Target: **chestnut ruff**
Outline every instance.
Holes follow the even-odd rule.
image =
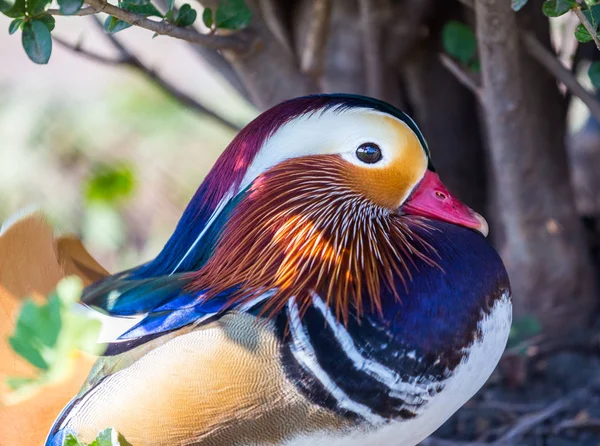
[[[234,293],[232,299],[250,300],[270,289],[275,291],[266,303],[263,311],[273,314],[284,308],[290,298],[294,297],[302,314],[310,304],[312,291],[323,296],[337,317],[347,321],[349,309],[354,309],[359,317],[365,307],[380,314],[382,288],[400,300],[400,293],[397,288],[398,278],[405,285],[412,278],[409,266],[417,257],[432,267],[437,267],[435,249],[410,227],[416,226],[425,231],[435,230],[419,217],[401,215],[371,202],[353,186],[348,164],[335,155],[298,157],[281,163],[257,178],[226,223],[214,253],[204,267],[190,276],[194,279],[188,287],[189,292],[207,290],[204,300],[241,285],[242,290]]]

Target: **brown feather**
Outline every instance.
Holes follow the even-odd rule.
[[[279,164],[258,178],[227,224],[214,254],[205,266],[196,273],[191,287],[196,290],[209,289],[206,299],[237,285],[243,286],[234,299],[250,299],[267,290],[274,289],[276,294],[268,300],[265,310],[273,313],[282,309],[288,300],[294,297],[302,313],[312,301],[312,291],[323,297],[339,319],[346,321],[351,307],[359,314],[367,307],[372,311],[381,312],[381,294],[384,287],[400,300],[400,292],[396,288],[397,276],[404,283],[410,279],[409,265],[418,257],[433,267],[436,250],[410,228],[417,226],[426,230],[432,230],[422,219],[401,215],[395,211],[373,203],[348,180],[357,176],[351,169],[361,169],[334,155],[322,155],[291,159]]]

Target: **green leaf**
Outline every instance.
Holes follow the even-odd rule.
[[[10,337],[9,342],[13,349],[22,357],[38,368],[45,370],[49,368],[48,357],[48,351],[56,345],[62,324],[60,301],[56,298],[50,298],[46,304],[38,306],[32,301],[28,300],[24,303],[18,318],[13,336]]]
[[[480,61],[476,59],[469,63],[468,66],[469,70],[474,73],[480,73],[481,69]]]
[[[45,14],[45,9],[51,2],[51,0],[27,0],[27,11],[29,16],[36,19],[38,15]]]
[[[20,356],[36,367],[43,370],[47,370],[49,367],[48,363],[45,361],[38,349],[24,340],[16,337],[9,337],[9,343],[14,351]]]
[[[242,29],[246,27],[250,24],[252,17],[252,11],[247,6],[244,0],[222,0],[216,10],[214,19],[215,25],[218,28],[236,30]]]
[[[50,57],[52,50],[52,41],[50,32],[45,23],[39,20],[33,20],[24,24],[22,35],[22,44],[25,51],[29,58],[34,62],[38,64],[46,64]]]
[[[442,42],[445,50],[450,56],[465,64],[467,64],[476,57],[477,43],[474,34],[470,27],[458,21],[451,21],[446,23],[442,32]]]
[[[167,9],[170,10],[168,11],[173,10],[174,4],[174,0],[167,0]]]
[[[32,383],[36,380],[35,378],[17,377],[8,377],[5,382],[9,386],[12,391],[17,390]]]
[[[207,28],[211,28],[214,22],[213,19],[213,11],[209,8],[205,8],[202,15],[202,19],[204,24]]]
[[[121,164],[115,165],[103,165],[95,168],[91,177],[88,178],[85,185],[85,198],[88,203],[101,202],[111,204],[116,204],[120,201],[127,198],[132,194],[135,184],[134,172],[130,166]]]
[[[0,0],[0,12],[7,16],[11,18],[21,18],[25,17],[26,13],[26,0]]]
[[[98,433],[97,438],[87,445],[78,439],[72,434],[68,435],[63,443],[63,446],[132,446],[127,440],[113,428],[108,428]]]
[[[600,24],[600,5],[595,5],[590,7],[586,10],[582,10],[583,15],[584,15],[593,27],[594,29],[598,29],[598,25]]]
[[[132,26],[130,23],[120,20],[112,16],[108,16],[104,23],[104,29],[106,33],[113,34],[119,32]]]
[[[134,3],[129,0],[120,2],[120,6],[124,9],[139,14],[141,14],[147,17],[150,16],[163,17],[159,10],[151,3],[142,4],[138,4]]]
[[[128,0],[128,3],[134,5],[143,6],[148,4],[149,2],[149,0]]]
[[[68,434],[65,439],[63,443],[63,446],[86,446],[84,442],[79,441],[77,437],[72,434]]]
[[[591,64],[588,71],[588,75],[593,86],[598,90],[600,90],[600,61],[596,61]]]
[[[65,378],[68,374],[73,363],[73,351],[82,350],[95,355],[101,355],[105,346],[97,342],[101,327],[101,322],[70,310],[80,297],[83,286],[81,279],[71,276],[61,280],[57,286],[57,291],[49,296],[45,304],[37,305],[30,299],[25,301],[20,311],[13,334],[9,339],[9,343],[15,352],[39,369],[37,376],[33,378],[26,377],[12,377],[7,380],[13,391],[7,394],[8,399],[17,402],[32,395],[47,385]]]
[[[66,15],[70,15],[74,14],[80,10],[83,4],[83,0],[58,0],[59,9],[62,13]]]
[[[558,17],[563,15],[569,11],[574,7],[577,6],[577,2],[574,0],[546,0],[542,7],[542,12],[548,17]]]
[[[574,34],[577,40],[582,43],[586,43],[592,41],[592,37],[582,23],[575,28]]]
[[[512,0],[511,5],[512,9],[515,11],[519,11],[527,4],[528,0]]]
[[[20,27],[24,22],[25,21],[21,18],[17,18],[12,20],[9,26],[9,34],[11,35],[18,31]]]
[[[189,4],[185,4],[181,6],[178,12],[177,19],[175,20],[175,24],[180,27],[185,27],[189,26],[193,24],[197,17],[197,13]]]
[[[38,19],[42,22],[43,22],[50,32],[54,30],[55,26],[55,19],[52,15],[47,14]]]
[[[89,445],[91,446],[119,446],[118,434],[113,428],[108,428],[98,434],[97,438]]]

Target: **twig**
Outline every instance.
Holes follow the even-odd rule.
[[[479,410],[485,409],[492,410],[496,410],[505,412],[522,413],[531,412],[540,410],[547,405],[543,404],[533,404],[513,403],[509,402],[499,401],[489,400],[491,401],[484,401],[476,404],[471,407],[465,407],[466,409]]]
[[[580,419],[574,418],[576,419],[565,420],[553,427],[552,432],[556,434],[568,429],[600,429],[600,419],[596,418],[590,418]]]
[[[480,441],[458,441],[442,439],[434,437],[430,437],[421,443],[422,446],[504,446],[512,444],[537,426],[558,413],[568,408],[577,399],[587,394],[598,386],[599,382],[596,378],[588,385],[571,392],[556,401],[545,409],[539,411],[539,412],[527,414],[514,424],[512,428],[499,438],[493,442],[489,443]],[[600,420],[594,419],[590,419],[586,424],[585,420],[569,420],[569,422],[563,422],[558,425],[556,429],[563,429],[577,427],[596,427],[600,426]]]
[[[98,12],[93,8],[89,7],[85,7],[83,8],[82,8],[78,11],[76,13],[67,15],[60,11],[60,9],[48,9],[46,12],[51,15],[58,16],[71,16],[69,15],[78,16],[84,16],[96,14]]]
[[[175,26],[165,21],[160,22],[149,19],[141,14],[131,12],[110,4],[105,0],[86,0],[86,3],[97,12],[103,12],[131,24],[154,32],[160,35],[167,35],[179,39],[202,45],[214,49],[226,49],[239,53],[243,53],[249,50],[252,45],[252,42],[247,33],[236,33],[229,35],[209,35],[200,33],[192,28],[184,28]]]
[[[294,53],[289,33],[284,22],[282,7],[285,8],[282,3],[275,0],[258,0],[253,3],[255,3],[264,23],[283,48],[291,54]]]
[[[78,44],[72,44],[55,35],[52,35],[53,40],[61,46],[69,50],[77,53],[91,60],[105,64],[109,65],[113,65],[128,64],[128,61],[123,59],[109,57],[93,52],[84,49]]]
[[[587,30],[594,42],[597,48],[600,50],[600,40],[598,37],[597,32],[592,25],[585,16],[582,11],[580,6],[576,6],[572,10],[579,20]]]
[[[528,52],[543,66],[558,80],[563,83],[572,94],[580,98],[589,109],[596,120],[600,121],[600,102],[578,82],[572,72],[562,65],[555,55],[542,44],[538,40],[534,35],[528,32],[521,32],[521,37]]]
[[[483,101],[483,95],[481,87],[481,79],[473,73],[468,72],[460,65],[446,54],[442,53],[439,55],[442,65],[454,75],[459,82],[473,92],[480,102],[481,104]]]
[[[363,42],[363,52],[365,60],[365,66],[367,89],[369,95],[375,97],[381,97],[383,85],[382,54],[380,42],[380,27],[374,0],[360,0],[359,2]]]
[[[301,56],[301,67],[302,71],[316,76],[321,73],[324,59],[327,38],[329,31],[332,0],[313,0],[312,15],[303,50]]]
[[[84,49],[78,44],[74,45],[58,37],[53,36],[54,40],[60,45],[89,59],[105,64],[114,66],[119,65],[132,67],[142,73],[163,91],[188,107],[203,115],[208,116],[230,129],[237,132],[241,127],[234,123],[210,110],[193,98],[184,93],[158,75],[155,71],[149,69],[142,64],[140,60],[128,51],[114,35],[107,34],[113,45],[121,54],[121,58],[112,58]]]
[[[588,392],[592,389],[597,386],[598,382],[594,381],[589,385],[572,392],[559,399],[545,409],[534,414],[530,414],[523,417],[504,435],[491,444],[497,446],[507,445],[518,439],[541,423],[545,421],[557,413],[565,409],[572,404],[573,400]]]
[[[459,0],[459,2],[471,9],[474,9],[474,0]]]

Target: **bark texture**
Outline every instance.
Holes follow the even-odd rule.
[[[247,0],[255,14],[249,32],[257,43],[248,54],[210,53],[209,61],[218,66],[228,63],[232,69],[225,72],[236,88],[261,110],[288,98],[318,92],[343,92],[375,95],[403,109],[415,117],[429,142],[437,169],[447,186],[468,204],[490,217],[494,239],[509,270],[514,290],[516,315],[532,314],[538,317],[549,337],[561,336],[587,324],[596,306],[594,277],[584,231],[576,210],[565,146],[565,114],[567,99],[559,93],[556,80],[523,50],[520,29],[526,29],[550,51],[549,24],[541,12],[542,0],[531,0],[519,14],[512,12],[509,0],[478,0],[474,2],[446,0]],[[474,89],[482,93],[483,111],[476,96],[456,80],[440,61],[441,31],[446,23],[454,19],[475,25],[482,68],[482,85]]]
[[[459,8],[452,4],[439,7],[426,23],[429,31],[429,38],[421,40],[412,50],[400,66],[404,77],[409,107],[428,141],[436,168],[447,187],[463,201],[481,213],[486,214],[487,191],[485,155],[479,121],[479,109],[476,98],[442,65],[439,55],[443,52],[441,41],[441,31],[447,21],[462,18]]]
[[[506,0],[478,0],[475,4],[477,31],[481,64],[488,140],[500,218],[504,234],[504,242],[500,249],[511,278],[517,315],[527,313],[538,316],[546,333],[550,336],[560,336],[578,327],[586,326],[595,307],[594,277],[584,239],[583,229],[576,213],[564,145],[565,127],[562,111],[562,101],[555,82],[531,59],[522,53],[516,16]],[[547,23],[545,29],[536,29],[538,36],[548,43]],[[540,2],[535,1],[529,8],[541,8]]]

